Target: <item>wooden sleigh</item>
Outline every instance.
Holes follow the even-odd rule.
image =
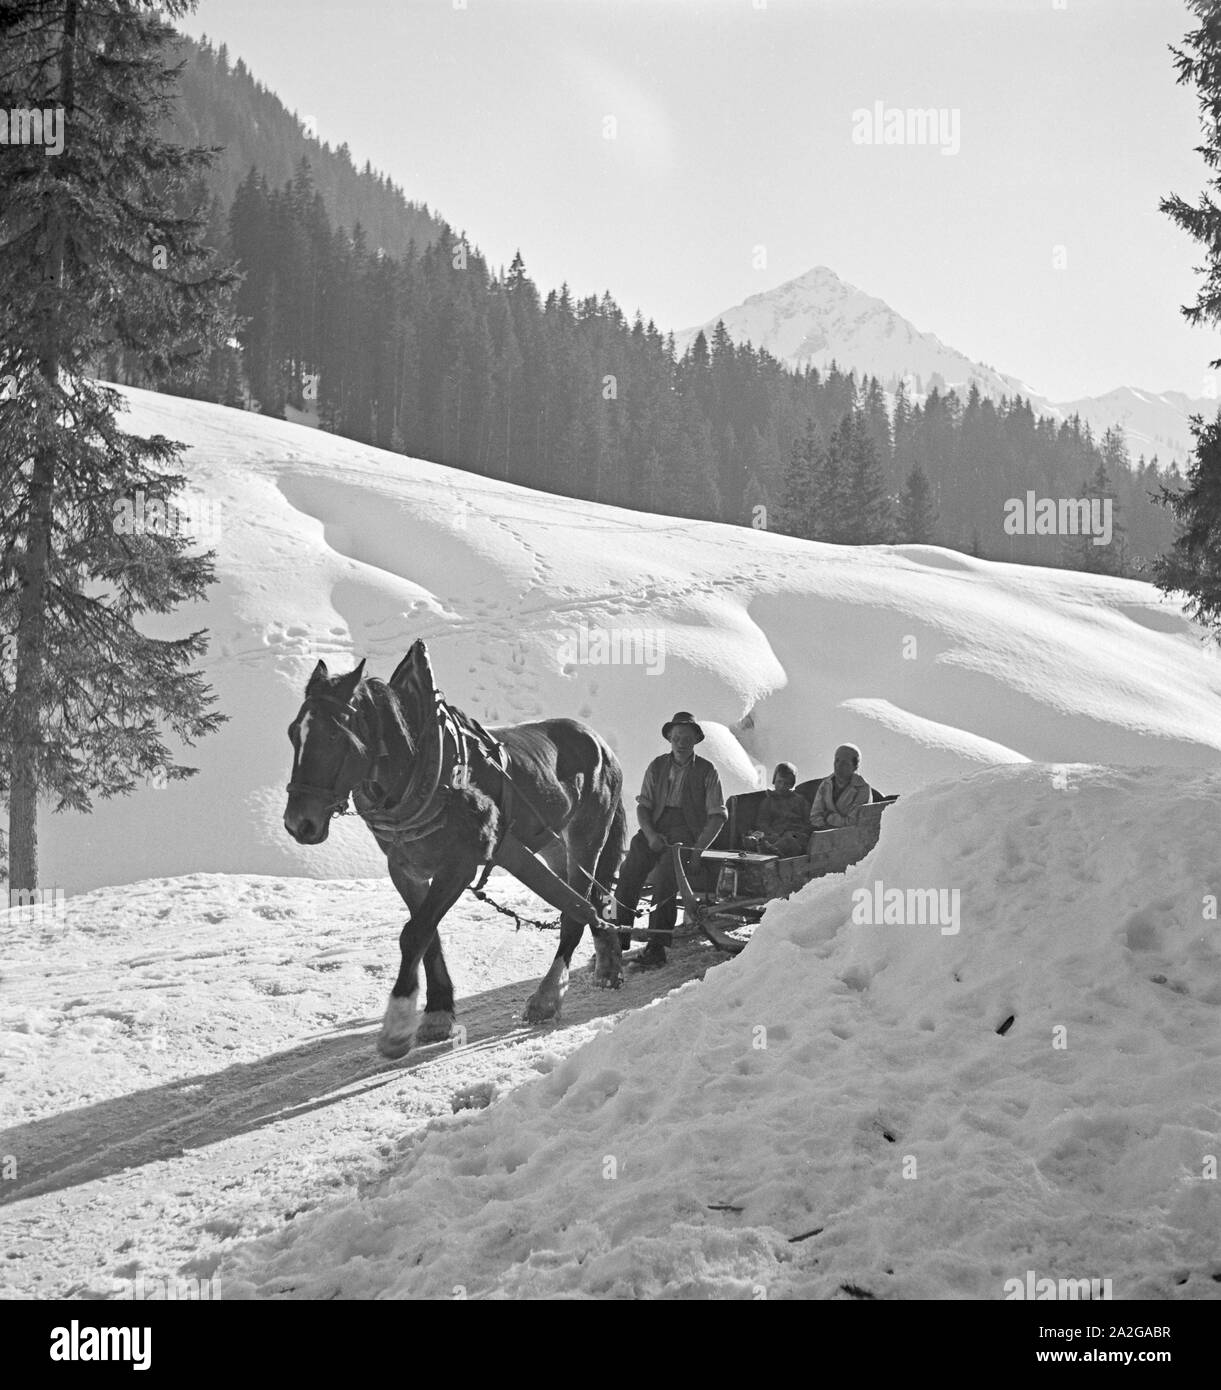
[[[675,883],[684,914],[680,929],[698,930],[721,950],[734,955],[745,949],[750,933],[771,901],[786,897],[813,879],[843,871],[865,857],[879,841],[881,814],[899,798],[874,793],[874,800],[857,811],[850,826],[812,832],[806,855],[790,857],[756,853],[739,847],[752,830],[765,793],[756,791],[727,799],[728,823],[711,847],[698,856],[705,874],[718,885],[709,891],[693,885],[695,851],[689,847],[673,846]],[[575,892],[540,859],[507,834],[492,859],[554,908],[571,913],[591,927],[608,927],[592,903]],[[647,941],[657,934],[642,924],[617,929],[637,941]],[[818,785],[817,781],[800,784],[797,790],[811,801]],[[733,869],[733,886],[727,891],[721,869]],[[648,902],[644,902],[638,921],[645,920]]]
[[[675,878],[684,910],[684,922],[695,927],[719,948],[733,955],[745,949],[749,935],[771,901],[786,897],[813,879],[845,870],[865,857],[879,841],[881,815],[898,797],[878,795],[856,813],[849,826],[812,832],[806,854],[792,857],[755,853],[740,848],[753,826],[765,793],[759,792],[728,798],[729,822],[721,836],[699,858],[705,873],[717,886],[708,892],[693,887],[689,861],[695,852],[678,846],[673,849]],[[811,800],[818,782],[801,784],[797,790]]]

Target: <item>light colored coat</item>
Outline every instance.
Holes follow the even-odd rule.
[[[864,779],[854,773],[846,787],[837,794],[834,775],[829,776],[822,781],[815,796],[810,818],[810,827],[815,830],[841,827],[849,824],[854,814],[871,800],[871,789]]]

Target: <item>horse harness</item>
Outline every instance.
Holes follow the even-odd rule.
[[[434,692],[434,717],[421,739],[421,751],[415,759],[410,779],[395,805],[378,804],[356,789],[340,798],[334,788],[322,788],[297,780],[288,783],[287,792],[309,794],[327,799],[325,810],[336,815],[349,814],[349,795],[356,801],[356,810],[385,850],[423,839],[435,831],[447,815],[449,793],[471,787],[476,758],[495,771],[500,780],[501,837],[509,828],[514,794],[530,810],[546,833],[559,842],[560,837],[510,777],[508,749],[473,718],[449,705],[440,692]],[[316,695],[305,704],[319,704],[333,720],[350,730],[350,721],[360,713],[354,705]],[[483,886],[494,864],[486,863],[478,888]],[[377,752],[387,751],[383,740]]]
[[[441,693],[434,690],[434,717],[427,732],[428,748],[416,757],[408,783],[394,806],[379,805],[360,793],[359,787],[340,798],[334,788],[320,788],[294,779],[286,790],[327,798],[325,809],[335,815],[349,814],[348,797],[355,799],[357,811],[385,851],[425,838],[438,828],[447,814],[449,793],[472,786],[472,769],[477,757],[499,775],[500,844],[509,833],[513,800],[515,796],[534,817],[546,835],[559,844],[565,843],[512,778],[508,749],[476,720],[448,704]],[[331,718],[351,732],[350,721],[360,713],[354,705],[317,695],[305,703],[323,707]],[[478,881],[469,891],[490,903],[483,891],[495,863],[495,850],[483,867]],[[614,903],[613,892],[582,866],[581,872]],[[538,926],[545,925],[492,903],[498,912]],[[383,740],[377,751],[379,755],[387,751]]]

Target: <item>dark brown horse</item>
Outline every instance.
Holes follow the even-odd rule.
[[[622,771],[615,754],[596,732],[576,720],[557,718],[486,731],[444,701],[435,688],[425,645],[417,640],[388,682],[363,677],[364,661],[346,675],[332,677],[320,660],[307,683],[304,702],[288,731],[295,756],[283,823],[302,845],[326,840],[331,816],[345,807],[350,797],[387,856],[389,874],[410,911],[400,936],[401,964],[379,1035],[378,1050],[388,1058],[402,1057],[414,1044],[449,1038],[454,1020],[453,990],[438,934],[438,924],[483,867],[509,847],[528,880],[542,868],[529,852],[542,851],[575,894],[599,912],[625,849],[626,823],[621,799]],[[564,910],[557,956],[524,1008],[527,1022],[558,1017],[573,952],[589,920],[596,950],[595,983],[618,988],[623,975],[616,931],[592,926],[593,911]],[[418,968],[422,960],[428,988],[423,1019],[417,1015]],[[569,909],[585,906],[568,898]]]

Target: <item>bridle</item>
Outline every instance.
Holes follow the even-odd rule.
[[[349,814],[349,800],[355,792],[356,809],[378,840],[399,845],[426,837],[434,831],[446,815],[449,792],[471,785],[472,753],[477,750],[502,777],[501,802],[505,825],[512,785],[508,777],[507,753],[502,744],[472,718],[454,710],[439,692],[434,692],[433,718],[420,733],[420,746],[407,784],[394,806],[373,805],[357,785],[341,796],[336,787],[322,787],[294,778],[285,788],[290,795],[299,793],[322,799],[324,814]],[[355,706],[320,694],[307,698],[301,709],[314,707],[351,732],[350,721],[361,714]]]
[[[325,799],[324,814],[344,815],[349,813],[348,803],[352,791],[339,795],[336,787],[320,787],[294,778],[285,787],[289,795],[302,794]],[[302,710],[307,710],[312,706],[327,714],[332,720],[350,732],[350,721],[360,713],[354,705],[329,699],[324,696],[311,696],[303,703]]]

